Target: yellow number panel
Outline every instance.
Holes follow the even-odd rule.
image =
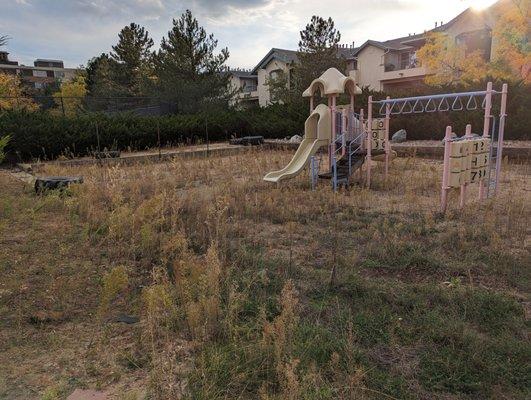
[[[487,169],[486,167],[483,167],[479,168],[473,168],[471,171],[471,183],[475,183],[478,182],[486,177],[487,173]]]

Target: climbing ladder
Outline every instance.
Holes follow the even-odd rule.
[[[330,179],[335,192],[340,185],[349,186],[352,174],[362,166],[366,157],[366,152],[364,146],[366,135],[362,121],[364,117],[350,111],[347,118],[343,118],[343,115],[339,112],[335,114],[336,137],[329,150],[331,169],[328,173],[315,174],[314,161],[311,165],[310,170],[313,189],[315,185],[317,177],[323,179]]]

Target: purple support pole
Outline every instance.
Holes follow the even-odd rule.
[[[312,93],[312,96],[310,98],[310,115],[313,111],[314,109],[314,97]]]
[[[490,119],[491,115],[492,99],[492,82],[487,82],[487,93],[485,97],[485,112],[484,119],[483,138],[489,138]],[[485,192],[484,179],[479,179],[479,201],[483,200],[485,196]]]
[[[345,155],[346,151],[346,146],[347,128],[347,120],[348,122],[347,113],[347,109],[343,109],[342,112],[342,157]]]
[[[387,180],[389,167],[390,147],[389,140],[389,136],[390,114],[390,106],[388,103],[386,106],[385,127],[385,176],[385,180]],[[387,100],[391,99],[389,98],[391,97],[387,96]]]
[[[496,178],[494,195],[498,190],[499,179],[501,171],[502,154],[503,148],[504,133],[506,114],[506,109],[508,90],[508,86],[505,82],[502,87],[502,88],[499,125],[498,138],[497,156],[496,163]]]
[[[371,157],[372,139],[372,96],[369,96],[368,101],[368,117],[367,115],[368,126],[366,147],[367,153],[366,157],[367,167],[367,186],[369,189],[371,182],[371,163],[372,155]]]
[[[444,158],[443,171],[441,197],[441,213],[445,213],[447,208],[447,198],[449,189],[448,184],[449,176],[451,144],[452,132],[452,126],[447,126],[445,135]]]

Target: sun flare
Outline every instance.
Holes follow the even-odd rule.
[[[482,10],[488,7],[494,3],[495,3],[496,0],[467,0],[469,6],[476,10]]]

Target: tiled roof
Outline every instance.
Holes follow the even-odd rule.
[[[293,50],[284,49],[276,48],[272,48],[266,55],[255,67],[251,72],[251,74],[257,74],[258,69],[265,67],[272,59],[277,59],[286,63],[290,63],[298,61],[297,51]],[[352,48],[340,47],[338,49],[338,53],[348,59],[354,55],[356,49]]]
[[[367,40],[363,45],[356,49],[355,55],[356,54],[369,45],[381,48],[385,50],[398,50],[407,49],[411,47],[407,42],[417,41],[420,39],[424,38],[427,32],[422,33],[384,41]],[[472,12],[472,8],[468,8],[448,22],[432,29],[428,32],[444,32],[469,13]],[[502,1],[498,1],[497,3],[493,4],[490,8],[483,11],[483,12],[488,13],[490,9],[499,6]]]
[[[251,73],[251,71],[241,70],[230,70],[229,73],[234,76],[240,78],[244,78],[248,77],[249,78],[253,78],[257,76]]]

